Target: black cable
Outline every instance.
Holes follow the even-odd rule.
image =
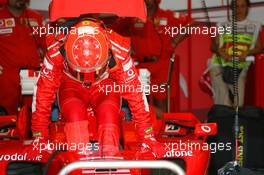
[[[229,22],[230,20],[230,4],[229,0],[225,0],[227,1],[227,7],[226,5],[227,9],[227,18]]]
[[[233,78],[232,76],[233,82],[233,94],[234,100],[233,100],[236,104],[234,105],[235,109],[234,124],[235,146],[235,150],[234,159],[236,161],[238,161],[237,153],[238,151],[238,145],[239,125],[239,114],[238,116],[239,110],[239,104],[238,85],[238,80],[239,72],[238,68],[239,60],[237,52],[237,44],[238,40],[237,33],[238,33],[237,28],[238,28],[237,23],[237,15],[236,17],[237,11],[237,0],[231,0],[234,2],[230,3],[234,6],[230,7],[232,8],[232,35],[233,53],[232,58],[233,70],[232,68],[233,74]],[[207,21],[209,22],[209,26],[211,27],[211,23],[210,19],[209,14],[205,0],[201,0],[203,8],[205,12]],[[217,59],[218,61],[222,68],[222,62],[218,55],[217,54]],[[227,4],[227,8],[229,5],[229,4]],[[226,1],[229,3],[229,0]],[[230,19],[229,16],[228,19]],[[236,97],[236,101],[235,99]]]
[[[206,2],[207,1],[203,0],[200,2],[202,3],[202,7],[205,12],[205,16],[207,21],[209,25],[210,28],[212,26],[211,23],[209,15],[209,12],[207,7]]]
[[[239,126],[239,118],[238,114],[239,104],[238,82],[238,78],[239,74],[238,69],[239,60],[237,50],[237,46],[238,38],[237,33],[238,35],[237,26],[237,0],[232,0],[232,40],[233,47],[232,49],[233,53],[232,57],[233,71],[233,86],[234,102],[237,104],[234,104],[235,110],[236,111],[234,119],[234,127],[235,143],[236,147],[235,152],[236,152],[235,157],[236,162],[238,159],[237,154],[238,148],[238,144]]]
[[[236,107],[239,106],[238,86],[238,68],[239,60],[237,50],[237,44],[238,40],[237,33],[238,35],[237,28],[237,14],[236,16],[237,10],[237,1],[235,0],[233,0],[233,4],[232,11],[233,11],[232,16],[232,33],[233,33],[232,37],[233,43],[232,42],[233,47],[232,49],[233,53],[232,57],[233,71],[233,92],[236,99],[237,100],[235,105]],[[234,100],[235,102],[235,99]]]

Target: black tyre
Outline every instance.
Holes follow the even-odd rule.
[[[165,169],[154,169],[152,170],[151,171],[151,175],[175,175],[175,173],[169,170]],[[178,165],[185,171],[186,171],[186,165],[184,160],[180,159],[172,159],[168,160]]]
[[[7,168],[7,175],[42,175],[42,164],[40,163],[24,162],[13,162],[15,163],[10,163]]]

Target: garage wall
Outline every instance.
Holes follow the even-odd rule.
[[[49,7],[50,0],[31,0],[30,7],[34,9],[46,11],[48,10],[48,5]]]

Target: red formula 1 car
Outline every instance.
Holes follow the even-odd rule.
[[[32,141],[30,137],[30,113],[27,105],[21,108],[18,116],[0,116],[0,175],[41,175],[45,174],[50,175],[57,175],[60,170],[66,165],[73,162],[80,161],[80,159],[76,158],[73,154],[64,150],[60,151],[50,152],[44,151],[40,153],[39,151],[32,151]],[[180,165],[185,171],[187,175],[202,175],[206,174],[210,158],[210,150],[205,141],[207,136],[216,134],[216,124],[201,123],[195,116],[190,113],[170,113],[164,114],[162,119],[157,119],[152,111],[153,124],[156,137],[160,142],[164,143],[164,147],[166,151],[166,155],[164,155],[164,159],[172,161]],[[146,153],[142,154],[138,152],[138,142],[133,121],[129,120],[122,120],[121,127],[121,145],[123,146],[120,157],[114,159],[129,160],[153,159],[151,154]],[[91,169],[83,169],[71,174],[129,174],[133,175],[144,174],[171,174],[171,172],[163,169],[156,170],[124,169],[100,169],[95,168]],[[64,143],[65,139],[63,130],[64,124],[63,119],[59,119],[51,124],[50,128],[51,138],[50,142],[54,144]],[[90,138],[96,146],[97,138],[97,132],[96,125],[90,125]],[[91,110],[88,110],[88,118],[91,123],[96,123],[96,118]],[[92,160],[102,160],[102,158],[97,156],[95,153],[86,158],[87,163]],[[37,76],[29,72],[26,72],[27,76]],[[25,92],[30,95],[30,90]],[[25,85],[24,90],[28,87]],[[31,81],[25,81],[28,83]],[[23,82],[22,87],[23,90]]]

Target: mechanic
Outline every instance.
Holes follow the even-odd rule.
[[[32,35],[33,27],[42,26],[42,16],[36,12],[28,8],[29,0],[9,0],[5,2],[3,0],[0,9],[0,80],[1,84],[0,89],[0,106],[4,107],[8,112],[9,115],[15,115],[19,106],[21,94],[19,72],[21,68],[34,69],[40,67],[40,48],[43,48],[44,39],[41,38],[36,35]]]
[[[119,154],[120,120],[120,95],[128,101],[132,113],[142,150],[145,151],[150,151],[157,157],[163,157],[164,153],[162,145],[154,139],[148,103],[144,92],[132,91],[126,91],[114,92],[115,84],[132,87],[137,87],[141,85],[137,71],[129,54],[130,44],[130,39],[121,36],[109,29],[104,28],[103,22],[93,19],[84,19],[78,18],[66,21],[62,26],[67,26],[71,29],[68,34],[50,35],[47,36],[47,43],[48,49],[37,85],[35,90],[34,100],[32,106],[33,111],[32,122],[32,126],[33,136],[45,140],[49,138],[49,130],[51,105],[55,98],[55,94],[58,90],[59,103],[62,114],[66,122],[65,127],[65,131],[68,144],[77,143],[89,143],[89,136],[88,125],[92,125],[95,123],[88,123],[87,116],[87,109],[91,106],[97,118],[99,141],[99,155],[115,156]],[[75,155],[86,155],[90,153],[77,150],[79,154]],[[73,32],[76,28],[77,33]]]
[[[180,25],[180,24],[184,25],[188,24],[189,20],[188,18],[176,18],[177,14],[169,10],[163,10],[159,8],[160,0],[145,0],[147,8],[148,18],[146,24],[137,19],[122,19],[118,21],[116,25],[113,26],[113,28],[123,35],[127,36],[131,36],[132,46],[132,57],[136,59],[140,63],[137,67],[143,68],[147,68],[151,73],[151,84],[160,86],[163,83],[167,82],[168,69],[170,60],[175,51],[175,47],[187,36],[185,35],[175,35],[175,37],[172,37],[165,32],[165,27],[176,27]],[[155,110],[158,116],[162,116],[162,113],[166,111],[166,91],[160,91],[156,93],[152,93]],[[176,95],[177,95],[175,90],[177,85],[176,79],[177,73],[175,69],[172,74],[171,89],[171,111],[175,113],[176,109],[175,107]]]
[[[239,58],[238,70],[239,74],[238,81],[238,86],[239,106],[244,106],[244,95],[245,87],[247,72],[250,65],[250,61],[246,61],[246,57],[255,55],[263,51],[263,50],[259,33],[260,31],[261,25],[259,22],[248,19],[248,16],[250,4],[250,0],[237,0],[237,12],[236,16],[237,20],[237,55]],[[234,106],[237,102],[236,97],[234,97],[234,103],[230,98],[229,91],[233,92],[233,74],[232,76],[233,68],[232,58],[233,54],[233,48],[232,43],[233,41],[232,34],[225,33],[217,37],[213,41],[212,47],[212,51],[215,53],[209,64],[211,80],[214,93],[213,99],[215,104],[230,106]],[[223,23],[219,23],[218,26],[230,27],[232,22],[228,21]],[[231,2],[231,10],[233,5]]]

